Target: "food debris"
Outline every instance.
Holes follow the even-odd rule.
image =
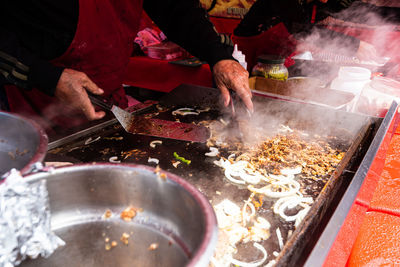
[[[16,157],[14,153],[10,151],[9,153],[8,151],[8,154],[13,161],[14,159],[15,161]]]
[[[172,161],[172,164],[174,167],[175,168],[179,167],[177,166],[182,162],[178,161]]]
[[[216,157],[219,153],[219,152],[218,148],[214,147],[209,147],[210,151],[210,152],[205,153],[205,156],[212,157]]]
[[[201,113],[197,111],[193,108],[179,108],[179,109],[172,111],[172,115],[180,115],[184,116],[189,115],[198,115]]]
[[[18,148],[17,147],[15,154],[18,156],[22,156],[28,153],[30,151],[28,149],[24,149],[24,150],[20,152]]]
[[[106,211],[103,216],[103,217],[107,219],[111,217],[112,215],[112,211],[108,209],[107,211],[106,209]]]
[[[150,142],[149,146],[152,148],[155,148],[157,144],[162,144],[162,141],[160,140],[155,140],[151,142]]]
[[[119,136],[117,137],[104,137],[105,140],[123,140],[123,136]]]
[[[152,163],[159,164],[159,159],[155,158],[153,158],[149,157],[148,159],[148,163]]]
[[[157,243],[152,243],[148,248],[148,250],[154,251],[155,250],[159,247],[159,244]]]
[[[122,219],[127,222],[129,222],[136,216],[136,212],[137,213],[135,208],[131,207],[127,207],[124,211],[121,212],[120,217]]]
[[[126,233],[123,233],[120,239],[123,244],[128,245],[129,241],[129,239],[130,235]]]
[[[108,250],[106,251],[110,250],[118,245],[119,244],[115,241],[111,241],[113,242],[109,243],[110,240],[107,236],[105,239],[105,250]]]
[[[157,165],[155,169],[155,173],[157,176],[157,177],[162,179],[165,180],[167,176],[166,175],[166,174],[161,172],[161,168]]]
[[[89,144],[97,141],[100,140],[101,137],[99,135],[98,137],[94,139],[91,137],[90,137],[83,143],[86,145],[88,145]]]
[[[106,155],[110,153],[111,149],[112,148],[106,148],[100,151],[100,153],[104,155]]]
[[[139,149],[132,149],[132,150],[124,152],[121,153],[121,154],[123,157],[123,159],[126,159],[132,156],[132,155],[138,157],[142,157],[148,154],[146,153],[148,152],[142,151]]]
[[[59,148],[55,148],[48,151],[48,153],[53,154],[57,154],[61,152],[62,150],[63,152],[63,148],[61,147],[57,147]]]
[[[117,159],[119,158],[117,156],[113,156],[109,158],[109,162],[114,163],[121,163],[121,161]]]

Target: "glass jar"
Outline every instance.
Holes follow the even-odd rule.
[[[251,75],[254,76],[258,76],[266,78],[274,79],[279,80],[286,81],[288,77],[288,69],[284,66],[285,58],[275,55],[262,55],[257,58],[257,64],[253,67]]]

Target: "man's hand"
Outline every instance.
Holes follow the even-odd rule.
[[[359,60],[370,61],[374,61],[378,59],[378,57],[377,52],[375,48],[372,44],[362,41],[360,41],[359,49],[358,50],[356,55]]]
[[[230,99],[229,89],[236,91],[237,95],[241,98],[243,102],[250,111],[253,112],[253,104],[251,100],[252,96],[249,86],[249,80],[248,82],[249,73],[237,62],[233,60],[221,60],[214,65],[213,72],[214,78],[217,86],[220,90],[222,95],[225,107],[229,105]]]
[[[86,90],[94,94],[99,95],[103,93],[103,90],[101,89],[93,82],[90,79],[85,73],[77,71],[70,69],[64,69],[61,75],[56,88],[55,96],[71,108],[81,110],[87,118],[87,119],[91,120],[100,119],[105,116],[105,112],[102,111],[96,112],[88,96]]]

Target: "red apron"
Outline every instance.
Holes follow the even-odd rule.
[[[142,9],[142,0],[79,0],[79,17],[76,32],[74,38],[66,52],[60,57],[52,61],[53,65],[61,66],[83,72],[101,88],[105,91],[103,97],[124,108],[128,104],[122,87],[122,83],[133,47],[133,42],[138,30]],[[54,97],[50,97],[36,89],[28,91],[12,86],[7,86],[6,91],[11,111],[36,119],[46,129],[58,126],[67,127],[72,127],[87,121],[77,110],[73,112]]]

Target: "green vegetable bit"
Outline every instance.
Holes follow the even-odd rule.
[[[178,155],[177,152],[174,152],[173,154],[176,159],[182,162],[188,164],[186,165],[190,165],[191,161],[192,160],[185,159],[185,158]]]

